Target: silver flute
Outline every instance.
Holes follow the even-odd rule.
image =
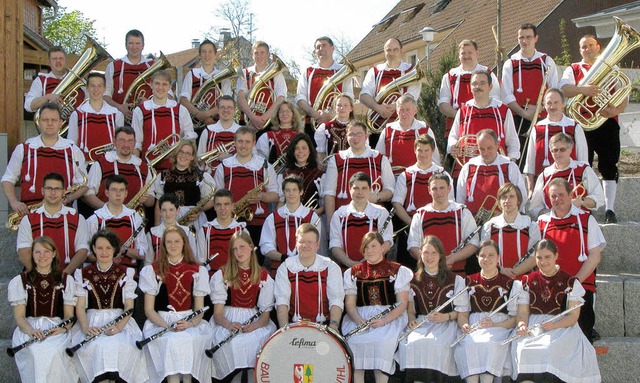
[[[502,342],[501,345],[505,345],[513,341],[522,337],[527,336],[539,335],[543,331],[542,326],[545,324],[553,322],[558,319],[567,314],[579,308],[585,304],[582,302],[569,308],[564,311],[541,323],[535,325],[528,328],[526,334],[522,335],[516,334]]]

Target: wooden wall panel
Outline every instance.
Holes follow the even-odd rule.
[[[22,113],[23,93],[22,95],[23,84],[22,61],[23,19],[24,15],[23,2],[19,0],[0,0],[0,15],[5,16],[0,19],[0,58],[2,71],[0,75],[0,104],[3,110],[0,131],[8,134],[8,153],[11,153],[16,144],[23,140],[22,134],[23,128]]]

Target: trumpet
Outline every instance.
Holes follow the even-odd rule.
[[[375,194],[378,194],[382,189],[381,180],[382,182],[382,176],[380,175],[372,182],[371,187],[371,192]]]
[[[275,170],[277,167],[276,174],[280,175],[281,174],[285,171],[286,167],[284,166],[286,159],[287,153],[285,150],[276,160],[272,165]]]
[[[235,148],[235,143],[236,142],[232,141],[225,144],[220,143],[220,144],[215,145],[214,149],[204,153],[198,157],[198,161],[203,162],[207,165],[210,165],[212,162],[217,161],[221,154],[227,154],[232,152]]]
[[[19,227],[21,221],[24,216],[19,214],[18,212],[14,212],[7,217],[7,221],[5,227],[13,231],[17,231]],[[82,188],[86,186],[87,182],[87,177],[84,171],[78,170],[84,179],[81,183],[70,186],[65,192],[63,198],[72,194],[73,194]],[[30,213],[34,211],[44,205],[44,199],[37,203],[26,206]]]
[[[247,222],[251,221],[254,215],[249,206],[249,199],[253,198],[259,194],[262,189],[269,181],[269,176],[264,181],[248,192],[248,193],[235,203],[233,214],[235,220],[243,219]],[[256,210],[257,214],[260,208]]]
[[[153,167],[159,163],[170,154],[178,145],[181,138],[179,134],[173,133],[157,143],[154,147],[149,149],[145,154],[145,158],[148,163],[149,167]],[[170,140],[174,140],[172,144],[170,144]]]
[[[543,322],[530,327],[525,335],[520,335],[516,333],[516,334],[502,342],[501,345],[505,345],[515,340],[525,336],[536,336],[542,334],[544,331],[542,327],[545,324],[553,322],[567,314],[579,308],[585,304],[582,301],[581,303],[574,305],[562,312]]]

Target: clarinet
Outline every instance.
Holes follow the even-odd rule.
[[[579,308],[585,304],[582,302],[578,304],[573,306],[572,306],[564,311],[543,322],[544,323],[537,324],[529,328],[526,334],[522,335],[516,334],[502,342],[501,345],[505,345],[515,340],[524,336],[528,336],[539,335],[542,331],[542,325],[553,322],[558,319],[567,314]]]
[[[344,336],[345,340],[351,337],[368,329],[373,321],[381,318],[389,313],[394,309],[399,306],[400,303],[396,302],[389,307],[377,314],[368,319],[364,322],[348,333]]]
[[[134,242],[138,236],[143,230],[145,228],[148,221],[147,218],[143,218],[143,220],[141,224],[132,234],[127,240],[121,247],[121,251],[126,251]],[[118,257],[122,257],[120,254]],[[123,258],[118,258],[121,259]]]
[[[172,331],[177,327],[177,321],[168,327],[152,335],[151,336],[140,341],[135,342],[137,349],[142,350],[145,345],[158,338],[167,332]],[[180,321],[188,321],[203,313],[209,309],[209,306],[206,306],[196,311],[195,311],[179,320]]]
[[[205,350],[206,357],[212,358],[214,353],[219,350],[222,346],[232,340],[236,336],[240,333],[240,330],[232,330],[228,336],[219,343],[211,348]],[[259,318],[264,311],[258,310],[255,314],[242,323],[243,327],[253,322]]]
[[[13,358],[17,352],[41,340],[35,337],[32,337],[27,341],[15,347],[11,348],[11,347],[6,350],[8,355]],[[70,317],[62,322],[48,329],[43,332],[45,338],[52,333],[55,329],[59,328],[63,328],[70,324],[75,323],[77,317]]]
[[[452,348],[462,341],[465,337],[480,328],[480,320],[472,325],[467,333],[462,333],[451,345]],[[490,318],[501,310],[505,307],[512,301],[519,296],[520,292],[519,292],[503,303],[494,310],[488,314],[487,318]]]
[[[478,225],[476,229],[468,236],[455,247],[451,252],[451,254],[456,253],[458,252],[468,244],[471,240],[473,238],[482,230],[483,226],[484,225]]]
[[[398,339],[398,342],[402,341],[405,338],[413,331],[421,326],[428,321],[429,321],[428,317],[433,314],[439,312],[445,308],[445,307],[451,303],[459,296],[463,293],[467,291],[469,287],[466,287],[439,306],[435,308],[425,316],[425,318],[419,322],[418,322],[416,326],[410,329],[405,330]]]
[[[384,223],[380,232],[381,236],[385,232],[392,219],[396,213],[396,210],[394,206],[390,211],[388,216]]]
[[[121,314],[100,328],[99,334],[90,336],[86,338],[82,341],[76,345],[70,348],[66,348],[65,351],[68,356],[72,358],[75,352],[86,344],[94,340],[99,336],[103,334],[106,329],[115,325],[121,321],[126,317],[133,313],[133,308],[132,308],[125,311]]]
[[[209,263],[210,263],[216,258],[219,256],[219,253],[215,253],[212,257],[208,259],[204,262],[203,262],[202,266],[206,267]]]
[[[512,267],[512,269],[515,268],[526,261],[528,258],[532,256],[539,241],[539,239],[525,254],[525,255],[516,262]]]

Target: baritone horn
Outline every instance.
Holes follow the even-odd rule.
[[[269,84],[269,81],[279,74],[289,70],[286,65],[276,54],[272,54],[272,61],[262,73],[257,75],[249,91],[248,98],[248,103],[252,112],[258,114],[264,114],[275,101],[275,95],[273,90]],[[270,120],[268,120],[263,127],[255,127],[258,129],[263,129],[270,124]]]
[[[613,16],[616,27],[615,33],[610,42],[584,77],[577,86],[594,85],[600,88],[600,94],[594,97],[589,97],[579,94],[572,98],[566,105],[569,116],[580,124],[586,132],[597,129],[608,119],[600,115],[600,111],[610,105],[616,107],[620,105],[626,100],[632,89],[631,81],[616,65],[626,55],[640,46],[640,35],[637,31],[617,17]]]
[[[314,110],[321,111],[327,111],[333,113],[335,108],[333,106],[337,97],[342,93],[339,85],[352,77],[357,76],[357,70],[353,64],[344,56],[344,63],[342,67],[324,82],[318,93],[312,106]],[[312,126],[316,129],[315,121],[313,121]]]
[[[199,111],[206,111],[212,108],[216,103],[222,92],[220,84],[224,81],[238,77],[241,66],[237,58],[232,57],[229,65],[224,69],[220,71],[204,82],[193,96],[192,103]],[[206,127],[206,123],[192,116],[193,125],[196,130],[202,129]]]
[[[56,87],[52,93],[60,96],[60,117],[64,122],[59,134],[64,135],[68,129],[68,119],[79,103],[79,100],[83,97],[81,87],[86,86],[86,80],[84,79],[95,66],[107,58],[112,59],[108,52],[101,47],[94,39],[87,35],[86,48],[76,63],[68,72]],[[39,111],[37,111],[34,117],[34,121],[39,131]]]
[[[125,95],[123,103],[128,104],[130,110],[133,110],[142,99],[147,99],[151,97],[147,89],[151,85],[147,82],[157,71],[171,69],[172,66],[164,54],[160,51],[159,57],[155,60],[154,64],[149,67],[136,78],[129,87]],[[130,124],[130,119],[125,123]]]
[[[145,154],[145,158],[151,168],[156,165],[169,155],[178,145],[180,141],[180,135],[176,133],[173,133],[157,143],[154,147],[148,150]]]

